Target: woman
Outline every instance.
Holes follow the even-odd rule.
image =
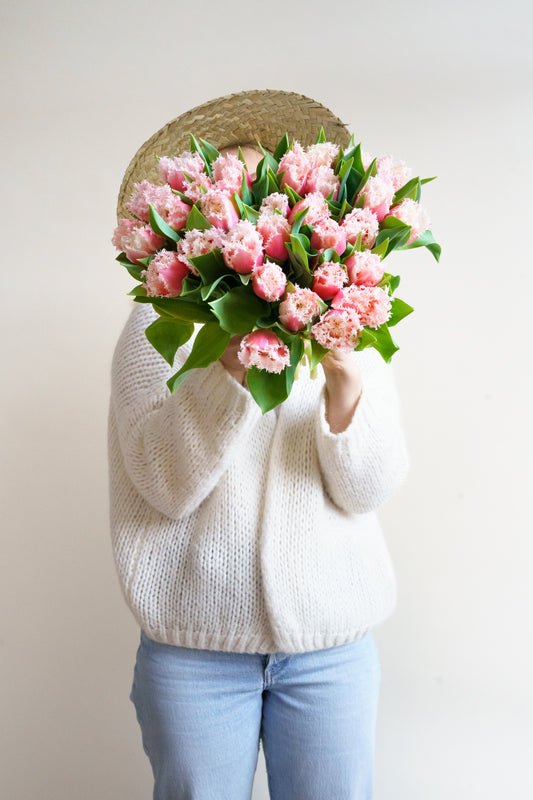
[[[375,511],[398,490],[406,475],[408,462],[392,371],[375,350],[328,354],[315,381],[304,367],[284,405],[263,415],[246,389],[246,374],[236,355],[240,337],[233,337],[221,358],[206,368],[192,371],[171,396],[165,382],[190,353],[191,341],[179,349],[172,370],[147,341],[143,331],[157,315],[148,304],[136,304],[121,335],[113,359],[109,432],[111,523],[114,554],[123,594],[142,630],[131,694],[154,775],[154,800],[211,799],[250,800],[259,747],[263,743],[271,800],[368,800],[372,797],[375,730],[381,668],[372,629],[393,612],[396,596],[394,571]],[[226,130],[199,134],[219,145],[254,140],[249,128],[256,126],[265,147],[273,146],[285,130],[300,141],[316,135],[317,125],[308,121],[313,107],[329,138],[327,123],[345,128],[326,108],[298,94],[262,91],[240,93],[202,105],[162,129],[164,137],[188,127],[191,113],[198,120],[223,119]],[[140,151],[124,178],[121,198],[142,169],[151,146],[164,154],[159,131]],[[265,119],[275,120],[269,132]]]

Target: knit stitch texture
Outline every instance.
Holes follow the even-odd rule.
[[[392,370],[372,348],[355,353],[363,375],[363,393],[347,430],[333,434],[326,419],[325,380],[321,369],[315,381],[304,366],[282,408],[263,415],[251,396],[218,362],[190,372],[174,394],[170,394],[165,383],[190,353],[192,340],[178,350],[173,369],[154,351],[143,331],[157,316],[149,304],[136,304],[121,334],[113,357],[109,419],[109,476],[111,536],[114,559],[123,595],[136,620],[150,638],[167,644],[236,652],[295,653],[344,644],[358,639],[389,616],[396,606],[396,577],[376,511],[397,491],[407,475],[408,457]]]

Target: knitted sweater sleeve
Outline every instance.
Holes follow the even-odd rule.
[[[213,489],[256,422],[260,412],[250,395],[226,370],[218,360],[206,368],[192,370],[172,395],[165,382],[184,362],[191,349],[190,342],[179,349],[172,369],[147,342],[144,330],[157,317],[149,305],[136,305],[117,343],[112,363],[110,415],[114,418],[116,437],[109,445],[119,447],[126,472],[138,491],[150,505],[167,516],[176,520],[194,511]]]
[[[362,394],[349,426],[340,433],[332,433],[326,418],[325,383],[321,391],[316,416],[316,438],[318,455],[325,487],[332,500],[344,511],[350,513],[365,513],[374,511],[388,500],[399,488],[404,481],[409,468],[409,458],[401,420],[399,403],[392,368],[386,364],[377,352],[369,348],[359,354],[363,380]]]

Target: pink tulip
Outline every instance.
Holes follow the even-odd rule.
[[[346,259],[345,264],[348,274],[350,284],[370,286],[374,286],[380,282],[383,277],[384,269],[380,256],[372,253],[368,250],[356,252],[351,256]]]
[[[280,303],[279,310],[279,317],[281,322],[288,330],[293,331],[301,330],[320,313],[319,297],[313,290],[306,288],[297,287],[293,292],[288,293],[285,299]]]
[[[355,309],[350,306],[337,309],[331,308],[310,329],[311,336],[320,344],[327,349],[335,349],[343,351],[352,351],[357,344],[359,332],[363,325]]]
[[[287,219],[279,214],[269,213],[265,213],[260,216],[256,224],[256,228],[263,240],[263,246],[267,257],[279,260],[283,260],[287,259],[288,255],[285,243],[290,241],[291,227]]]
[[[377,159],[377,175],[386,179],[391,182],[395,191],[396,191],[406,184],[411,176],[411,169],[406,165],[404,161],[394,162],[391,155],[387,155]]]
[[[230,198],[225,192],[212,188],[200,197],[200,209],[202,213],[212,225],[222,230],[227,231],[238,222],[239,218],[237,211]]]
[[[255,294],[261,298],[270,302],[276,302],[284,293],[287,281],[285,274],[280,266],[270,261],[266,261],[253,269],[252,277],[252,286]]]
[[[315,166],[323,165],[329,167],[331,166],[340,149],[340,145],[330,142],[316,143],[318,144],[309,145],[306,149],[307,154]]]
[[[234,225],[228,232],[222,248],[222,255],[227,266],[236,271],[244,274],[249,273],[263,261],[263,255],[262,238],[252,223],[247,220],[241,220]]]
[[[360,318],[363,326],[367,326],[375,329],[388,320],[391,315],[391,301],[387,292],[379,287],[362,287],[351,285],[339,291],[332,300],[331,307],[338,309],[353,307],[356,311]]]
[[[311,238],[311,246],[316,249],[321,250],[329,248],[335,249],[338,254],[341,256],[346,248],[346,234],[344,229],[334,220],[330,218],[320,221],[315,226]]]
[[[360,233],[362,246],[368,248],[374,245],[379,229],[379,223],[376,215],[370,208],[354,208],[349,214],[345,216],[341,224],[346,233],[347,243],[355,244]]]
[[[332,299],[342,286],[347,283],[348,279],[346,272],[339,263],[331,262],[323,262],[314,272],[312,290],[324,300]]]
[[[145,225],[137,221],[125,218],[122,218],[114,232],[112,240],[113,245],[120,250],[125,252],[129,260],[134,263],[139,263],[140,259],[150,256],[163,246],[164,242],[163,238],[155,234],[149,225]]]
[[[283,193],[275,192],[266,196],[262,201],[259,211],[261,215],[268,213],[272,214],[279,212],[282,216],[286,218],[289,212],[289,200],[287,195]]]
[[[188,182],[182,191],[184,195],[194,203],[196,203],[210,190],[214,188],[214,185],[208,175],[202,173],[201,175],[195,176],[192,182]]]
[[[329,209],[326,201],[323,195],[319,192],[314,192],[308,194],[301,200],[296,203],[290,212],[288,218],[289,222],[292,227],[296,215],[306,207],[308,211],[303,220],[303,224],[307,224],[314,225],[320,221],[329,217]]]
[[[233,154],[221,155],[213,162],[213,177],[215,181],[215,189],[226,192],[229,196],[236,192],[242,198],[242,173],[244,168],[245,174],[245,178],[248,188],[251,189],[253,181],[243,163]]]
[[[189,183],[184,173],[193,179],[201,175],[204,170],[204,161],[198,153],[193,154],[187,150],[179,156],[172,158],[165,156],[160,158],[158,166],[161,177],[173,189],[184,192]]]
[[[431,224],[428,213],[414,199],[404,198],[400,204],[391,209],[390,215],[395,217],[411,227],[411,234],[406,244],[410,244],[429,228]]]
[[[259,329],[250,333],[243,338],[238,355],[238,359],[245,368],[249,369],[254,366],[272,373],[279,373],[290,364],[290,352],[288,347],[270,330]]]
[[[311,158],[306,154],[299,143],[295,142],[293,148],[287,151],[280,161],[278,169],[278,175],[282,174],[281,183],[282,188],[286,185],[290,186],[293,190],[302,195],[304,191],[308,174],[313,165]]]
[[[391,181],[387,178],[377,175],[369,179],[357,197],[361,197],[365,193],[364,207],[371,209],[376,215],[379,222],[385,217],[389,210],[395,191],[394,187]]]
[[[150,262],[148,268],[144,272],[144,281],[147,291],[148,296],[162,296],[175,297],[181,294],[183,279],[191,273],[188,268],[180,259],[175,251],[160,250]]]
[[[333,192],[332,200],[337,200],[340,183],[339,178],[334,174],[333,170],[329,167],[321,165],[312,169],[307,176],[306,188],[306,192],[318,192],[327,198]]]
[[[207,254],[217,248],[221,249],[226,237],[225,232],[215,227],[205,230],[192,229],[186,232],[184,238],[179,241],[176,248],[178,257],[187,268],[195,275],[200,275],[197,269],[188,259]]]
[[[163,219],[169,225],[175,230],[180,230],[185,227],[191,207],[172,191],[169,185],[159,186],[144,180],[140,183],[134,184],[134,191],[129,202],[125,204],[133,215],[145,221],[149,221],[149,206],[152,205],[155,210]]]

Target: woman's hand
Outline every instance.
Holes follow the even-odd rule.
[[[354,355],[353,351],[347,352],[331,349],[321,361],[326,381],[326,417],[332,433],[339,433],[345,430],[350,423],[362,392],[362,376]]]
[[[243,335],[236,335],[231,337],[225,350],[219,359],[225,368],[241,385],[245,385],[246,373],[245,369],[238,359],[237,354],[239,350]]]

